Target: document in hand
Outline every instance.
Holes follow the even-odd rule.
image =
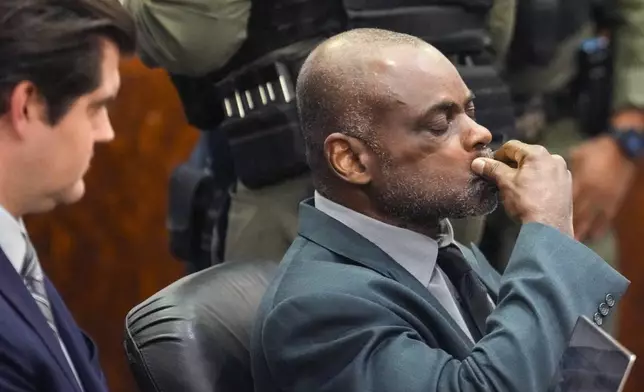
[[[586,317],[581,316],[578,320],[571,336],[568,346],[563,355],[556,375],[553,381],[555,387],[550,389],[557,392],[622,392],[625,384],[636,358],[636,356],[629,351],[607,333],[599,328]]]

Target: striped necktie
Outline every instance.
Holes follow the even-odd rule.
[[[21,273],[24,282],[28,290],[31,294],[44,316],[48,324],[54,333],[61,346],[63,353],[69,364],[73,374],[79,386],[83,389],[82,384],[68,352],[64,346],[59,334],[52,311],[51,306],[46,291],[43,272],[35,250],[29,238],[25,235],[26,251],[23,265]]]
[[[47,321],[47,322],[58,338],[58,333],[51,307],[46,291],[44,281],[44,275],[39,261],[34,248],[31,242],[28,238],[25,238],[26,244],[26,252],[22,269],[21,274],[28,290],[31,294]]]

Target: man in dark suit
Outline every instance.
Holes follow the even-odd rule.
[[[434,48],[416,37],[379,30],[359,29],[338,35],[321,44],[307,59],[298,78],[297,95],[304,137],[317,191],[314,199],[301,204],[299,237],[293,242],[260,306],[252,340],[252,366],[257,392],[359,392],[500,391],[545,392],[550,386],[570,334],[580,314],[602,324],[628,286],[628,281],[582,244],[574,240],[572,223],[571,178],[563,159],[539,147],[511,141],[494,154],[486,147],[491,139],[490,132],[475,122],[473,97],[450,61]],[[494,271],[476,247],[468,248],[453,241],[449,219],[490,213],[496,206],[499,192],[509,213],[524,224],[511,260],[503,276]]]
[[[30,391],[65,392],[107,391],[107,387],[99,364],[96,346],[79,328],[54,287],[44,273],[21,219],[27,214],[49,210],[62,203],[72,203],[80,199],[84,192],[83,177],[89,167],[95,143],[110,141],[115,136],[107,114],[107,104],[115,97],[120,86],[119,60],[122,55],[132,53],[135,47],[133,22],[116,0],[1,0],[0,6],[0,183],[0,392]]]

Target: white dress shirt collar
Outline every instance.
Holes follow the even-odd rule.
[[[423,284],[427,286],[434,272],[439,248],[450,244],[454,242],[452,226],[447,219],[441,222],[442,233],[437,240],[410,230],[390,225],[364,215],[332,201],[315,192],[314,199],[315,207],[326,214],[342,223],[376,245],[398,263]]]
[[[25,238],[26,234],[26,230],[22,219],[15,219],[4,207],[0,206],[0,247],[18,273],[20,273],[23,265],[26,251],[26,243]]]

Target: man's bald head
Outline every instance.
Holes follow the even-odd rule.
[[[297,84],[297,94],[301,123],[316,189],[325,196],[372,217],[406,227],[432,226],[440,217],[460,218],[489,212],[496,204],[496,189],[472,171],[470,166],[475,158],[489,154],[490,131],[476,123],[473,95],[452,63],[436,49],[418,38],[403,34],[373,29],[359,29],[340,34],[326,41],[313,51],[303,66]]]
[[[355,29],[335,36],[325,41],[310,54],[302,67],[297,82],[297,100],[301,125],[307,149],[307,154],[317,189],[325,194],[326,182],[324,178],[328,173],[328,167],[324,153],[324,143],[327,136],[332,133],[337,132],[360,139],[374,149],[378,148],[373,126],[378,114],[394,102],[387,88],[379,83],[379,77],[386,59],[381,53],[385,48],[406,46],[415,47],[425,47],[435,51],[437,55],[443,56],[423,40],[409,35],[378,29]]]

